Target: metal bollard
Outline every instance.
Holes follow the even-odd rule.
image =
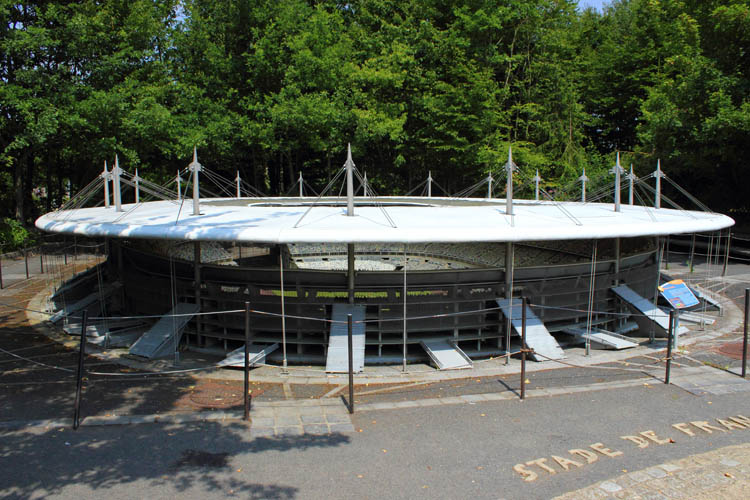
[[[667,352],[666,366],[665,379],[665,384],[669,384],[670,382],[671,361],[672,353],[672,347],[674,334],[675,324],[675,320],[676,310],[670,310],[669,319],[669,324]]]
[[[85,342],[86,344],[87,312],[85,309],[82,314],[81,338],[80,342],[79,359],[77,373],[77,381],[74,408],[73,429],[77,430],[79,426],[81,396],[82,386],[82,380],[84,372]]]
[[[28,257],[28,253],[27,249],[24,249],[25,270],[26,274],[26,279],[29,279],[29,274]]]
[[[750,317],[750,288],[746,288],[745,293],[744,327],[743,330],[743,346],[742,369],[742,377],[746,378],[747,365],[748,345],[748,324]]]
[[[40,262],[40,274],[43,274],[44,272],[43,254],[43,250],[41,246],[40,248],[40,256],[39,254]]]
[[[2,259],[0,256],[0,290],[4,288],[3,284],[2,271]]]
[[[250,303],[245,301],[245,334],[244,357],[244,420],[249,421],[250,406],[249,385],[249,355],[250,333]]]
[[[348,340],[348,357],[349,379],[349,406],[348,410],[350,414],[354,414],[354,403],[353,396],[354,392],[353,383],[353,333],[352,314],[347,314]]]
[[[526,310],[527,301],[525,297],[522,297],[522,314],[521,357],[521,376],[520,397],[521,401],[525,399],[526,385],[525,387],[526,371],[526,320],[527,315]]]

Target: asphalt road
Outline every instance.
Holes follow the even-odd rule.
[[[353,420],[358,433],[323,436],[297,436],[251,439],[243,423],[203,423],[176,425],[143,425],[11,431],[1,433],[0,495],[5,498],[164,498],[178,495],[182,498],[405,498],[501,498],[516,499],[549,498],[620,474],[731,444],[750,442],[750,429],[706,432],[693,427],[694,437],[673,428],[671,424],[705,420],[716,426],[716,419],[750,413],[750,404],[745,393],[698,397],[673,386],[655,385],[532,399],[355,413]],[[558,472],[552,475],[535,465],[525,467],[538,473],[538,479],[527,483],[512,467],[540,458]],[[674,443],[641,447],[620,437],[651,430],[660,439],[672,438]],[[568,449],[591,449],[597,443],[619,455],[613,458],[594,450],[598,460],[589,464],[580,456],[568,454]],[[567,472],[553,461],[553,455],[577,461]]]

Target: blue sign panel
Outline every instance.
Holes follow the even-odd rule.
[[[683,281],[678,279],[666,283],[658,287],[662,295],[670,304],[674,309],[682,309],[691,307],[697,305],[699,301],[688,287]]]

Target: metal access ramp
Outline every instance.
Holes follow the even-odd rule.
[[[440,370],[463,369],[472,368],[473,364],[469,357],[454,343],[448,339],[439,339],[435,340],[424,340],[420,342],[423,347],[437,368]]]
[[[99,319],[95,321],[87,321],[86,335],[90,337],[104,337],[108,333],[112,334],[121,329],[130,329],[134,327],[146,325],[145,321],[137,318],[127,319],[119,319],[114,318],[110,319]],[[63,325],[63,331],[71,335],[80,335],[82,323],[77,318]]]
[[[129,353],[135,355],[151,359],[167,356],[174,351],[174,346],[179,343],[184,328],[187,324],[199,310],[198,304],[189,303],[178,303],[175,308],[166,315],[162,317],[131,346]]]
[[[618,297],[644,315],[648,319],[652,321],[666,332],[669,330],[669,315],[657,307],[652,302],[636,293],[626,285],[620,285],[611,289]],[[684,327],[677,327],[677,333],[678,335],[689,331]]]
[[[621,335],[596,328],[592,328],[589,334],[585,328],[577,327],[570,327],[562,330],[562,332],[572,335],[578,338],[584,343],[587,339],[591,342],[601,345],[607,348],[618,350],[637,347],[639,344]]]
[[[101,290],[90,294],[76,301],[69,304],[65,304],[62,308],[50,316],[49,321],[55,323],[66,317],[84,309],[98,301],[108,298],[111,295],[119,288],[120,284],[115,282],[114,284],[106,286]]]
[[[263,346],[255,344],[250,344],[248,350],[249,366],[253,366],[257,364],[261,364],[265,363],[266,357],[279,347],[278,343]],[[244,367],[245,359],[244,346],[243,346],[227,354],[226,358],[218,362],[216,366],[223,367]]]
[[[543,323],[534,313],[531,308],[526,306],[526,344],[528,348],[533,349],[536,354],[532,354],[532,358],[536,361],[543,361],[559,359],[563,359],[566,357],[562,349]],[[522,330],[522,301],[519,299],[513,299],[512,309],[508,299],[497,299],[497,303],[506,318],[510,317],[513,328],[517,335],[521,336]]]
[[[348,372],[348,336],[347,315],[352,314],[353,326],[352,330],[353,336],[352,344],[353,354],[353,372],[358,373],[363,371],[365,354],[365,326],[363,322],[365,318],[365,306],[350,304],[334,304],[332,311],[332,321],[330,329],[329,342],[326,365],[326,372],[343,373]]]

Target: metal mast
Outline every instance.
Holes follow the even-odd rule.
[[[514,163],[512,157],[512,150],[509,146],[508,157],[507,162],[504,167],[506,172],[507,177],[506,186],[506,215],[513,215],[513,172],[517,170],[517,167]]]
[[[582,176],[580,176],[578,180],[581,181],[582,186],[581,187],[581,201],[585,203],[586,201],[586,184],[589,180],[585,173],[585,167],[583,170]]]
[[[105,159],[104,164],[104,169],[100,176],[104,181],[104,196],[105,208],[110,208],[109,182],[111,175],[108,170],[107,163]]]
[[[621,210],[620,192],[621,188],[621,174],[624,170],[620,164],[620,156],[618,151],[617,153],[616,165],[609,172],[615,174],[614,204],[614,212],[620,212]]]
[[[537,168],[536,173],[536,174],[533,180],[535,183],[535,200],[539,202],[539,184],[541,180],[541,179],[539,175],[538,169]]]
[[[138,175],[138,170],[136,167],[135,172],[134,180],[135,184],[135,204],[139,203],[140,194],[139,191],[139,184],[140,178]]]
[[[122,171],[119,166],[118,156],[116,155],[115,161],[115,165],[112,171],[113,181],[113,195],[115,203],[115,210],[118,212],[122,211],[121,206],[121,194],[120,179],[120,175]]]
[[[193,174],[193,215],[196,216],[200,215],[200,209],[199,205],[200,201],[199,196],[199,173],[202,169],[202,165],[198,162],[197,157],[197,149],[198,148],[194,147],[193,161],[188,165],[189,169]]]
[[[665,176],[660,167],[660,158],[657,161],[657,169],[653,174],[655,178],[655,189],[654,208],[661,208],[661,178]]]
[[[631,163],[629,175],[628,173],[627,178],[629,182],[629,203],[630,205],[634,205],[634,182],[636,178],[633,171],[633,167]]]

